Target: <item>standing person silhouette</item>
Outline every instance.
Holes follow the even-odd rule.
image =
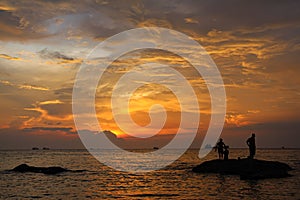
[[[222,139],[220,138],[219,142],[215,145],[217,146],[215,147],[218,152],[219,158],[219,159],[223,159],[224,149],[225,145]]]
[[[250,138],[248,138],[246,142],[249,148],[249,158],[253,159],[255,155],[256,151],[255,136],[255,135],[253,132],[252,135]]]

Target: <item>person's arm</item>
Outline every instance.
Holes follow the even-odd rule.
[[[249,147],[250,144],[250,141],[249,140],[251,139],[247,139],[246,143]]]

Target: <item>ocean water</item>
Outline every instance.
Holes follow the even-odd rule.
[[[45,151],[41,150],[35,151],[30,150],[26,151],[0,151],[0,199],[34,199],[38,198],[43,199],[223,199],[300,199],[300,150],[285,149],[279,150],[272,150],[262,149],[257,151],[257,158],[261,159],[282,161],[290,165],[294,170],[290,172],[293,176],[288,178],[260,180],[254,181],[240,180],[238,176],[213,174],[198,174],[191,171],[192,168],[203,161],[217,158],[217,153],[211,152],[208,156],[200,160],[197,156],[198,150],[189,150],[179,159],[169,166],[157,171],[139,174],[135,174],[117,171],[102,164],[98,161],[85,150],[49,150]],[[33,173],[21,173],[4,171],[23,163],[35,166],[59,166],[70,169],[75,170],[83,169],[87,171],[77,173],[67,172],[56,175],[48,175]],[[246,157],[248,152],[246,149],[230,149],[230,158]],[[109,156],[113,155],[110,150],[106,150]]]

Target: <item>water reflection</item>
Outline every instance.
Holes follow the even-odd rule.
[[[71,199],[84,199],[82,198],[101,199],[105,198],[112,199],[116,198],[135,199],[172,199],[176,198],[185,199],[281,199],[295,199],[299,193],[299,173],[300,169],[299,164],[299,150],[281,150],[275,153],[270,150],[258,150],[259,159],[270,159],[269,156],[272,155],[274,160],[286,162],[298,170],[293,171],[294,176],[286,179],[274,179],[255,181],[248,181],[240,180],[238,176],[226,176],[215,174],[197,174],[190,171],[193,167],[201,162],[197,157],[198,151],[192,150],[188,152],[173,164],[161,170],[143,174],[133,174],[116,171],[100,163],[85,151],[58,151],[50,150],[45,152],[19,151],[0,151],[0,167],[2,172],[0,172],[0,199],[12,198],[21,199],[30,198]],[[75,170],[80,169],[85,169],[88,171],[79,173],[65,173],[53,176],[29,173],[24,174],[10,173],[4,173],[3,170],[12,168],[22,163],[37,166],[61,166],[66,168]],[[248,154],[247,150],[241,150],[231,149],[231,156],[234,158]],[[213,152],[203,160],[215,159],[217,155]]]

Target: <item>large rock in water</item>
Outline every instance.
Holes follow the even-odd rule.
[[[281,178],[290,176],[287,172],[293,169],[287,164],[275,161],[269,161],[253,159],[247,159],[239,159],[219,160],[215,160],[207,161],[193,168],[193,172],[202,173],[215,173],[226,174],[239,175],[241,179],[256,179],[277,178]]]
[[[22,164],[12,169],[11,171],[20,172],[32,172],[37,173],[52,174],[56,174],[58,173],[70,171],[70,170],[60,167],[38,167],[30,166],[26,164]]]

